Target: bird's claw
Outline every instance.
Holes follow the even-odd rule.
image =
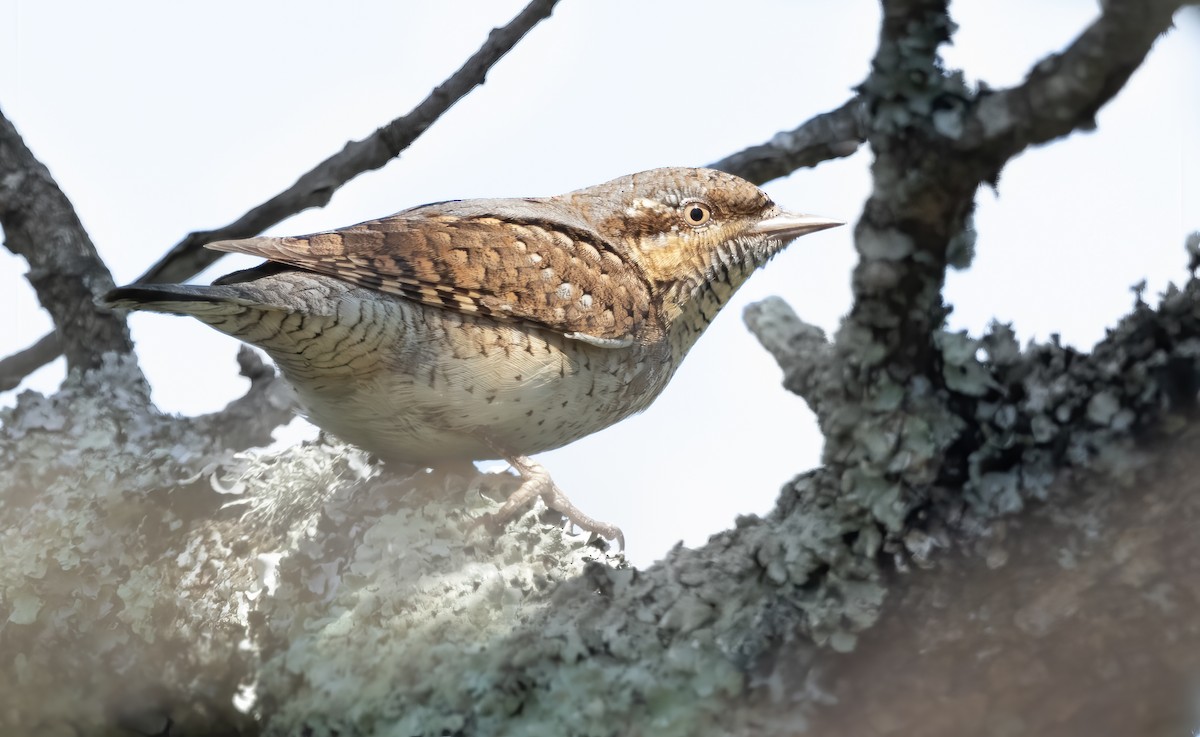
[[[562,514],[569,524],[604,538],[616,541],[619,551],[624,551],[625,543],[623,532],[617,526],[597,520],[579,510],[553,481],[542,465],[525,456],[515,456],[506,458],[520,476],[521,484],[496,512],[482,515],[473,521],[468,530],[483,526],[497,534],[536,498],[540,496],[547,507]]]

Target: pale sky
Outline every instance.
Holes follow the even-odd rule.
[[[0,106],[67,193],[119,284],[132,280],[189,231],[223,225],[282,189],[321,159],[409,110],[523,6],[523,0],[424,3],[304,1],[173,3],[0,0]],[[346,226],[429,201],[468,197],[550,195],[657,166],[705,164],[841,104],[866,74],[877,34],[877,2],[562,0],[555,12],[494,68],[486,81],[385,169],[361,176],[338,192],[328,207],[303,213],[268,231],[279,236]],[[1004,170],[998,189],[979,193],[977,258],[969,271],[950,275],[951,327],[979,333],[993,318],[1013,322],[1022,340],[1060,333],[1066,342],[1087,349],[1132,305],[1131,285],[1146,278],[1152,294],[1185,277],[1184,237],[1199,228],[1200,26],[1193,11],[1154,51],[1130,84],[1098,117],[1099,131],[1026,153]],[[749,302],[777,293],[805,319],[833,332],[848,307],[853,248],[849,227],[802,238],[748,283],[700,341],[658,403],[639,416],[539,459],[582,510],[624,528],[632,561],[649,564],[677,541],[697,545],[742,514],[768,512],[786,480],[818,463],[821,437],[803,401],[781,389],[779,369],[741,324],[741,310]],[[1097,11],[1088,0],[954,3],[960,29],[947,63],[994,87],[1018,83],[1034,60],[1069,43]],[[235,366],[236,341],[184,318],[135,314],[130,323],[159,407],[188,415],[217,409],[245,390]],[[787,208],[854,221],[869,191],[869,150],[766,185],[774,199]],[[27,347],[51,326],[23,277],[25,262],[0,250],[0,355]],[[51,393],[64,374],[61,359],[28,379],[21,388]],[[201,282],[253,262],[230,257],[197,279]],[[297,421],[283,435],[291,442],[307,433]]]

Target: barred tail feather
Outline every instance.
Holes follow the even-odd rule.
[[[192,317],[223,333],[270,350],[274,345],[266,338],[279,332],[279,325],[288,313],[286,309],[266,304],[239,286],[153,285],[132,285],[111,290],[100,301],[112,308],[145,311]]]
[[[184,285],[131,285],[111,290],[100,299],[101,303],[113,309],[140,310],[201,318],[226,316],[244,313],[247,307],[254,306],[253,302],[242,297],[235,291],[227,287],[219,287]]]
[[[111,290],[100,301],[111,308],[156,312],[192,317],[221,332],[267,350],[277,361],[304,348],[302,344],[337,323],[336,304],[323,292],[302,289],[313,285],[312,278],[299,275],[290,280],[285,275],[274,279],[264,279],[248,283],[216,284],[209,286],[167,284],[161,285],[131,285]],[[324,305],[330,314],[319,313]],[[301,279],[301,284],[292,284],[294,279]]]

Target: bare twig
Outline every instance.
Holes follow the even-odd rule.
[[[132,353],[133,348],[125,321],[108,310],[97,306],[92,300],[114,286],[112,278],[83,227],[70,202],[53,179],[47,168],[34,157],[11,122],[0,112],[0,220],[9,250],[25,258],[30,267],[27,277],[44,308],[50,313],[59,337],[57,341],[41,340],[34,348],[23,352],[24,367],[41,366],[35,348],[62,348],[70,369],[86,369],[99,367],[103,353],[113,351],[124,354]]]
[[[801,168],[812,167],[827,160],[849,156],[854,153],[865,139],[865,109],[860,98],[854,97],[835,110],[815,116],[793,130],[779,132],[765,143],[748,147],[712,163],[709,167],[731,173],[760,185],[777,178],[785,176]]]
[[[62,352],[57,333],[51,332],[41,338],[38,342],[27,348],[0,361],[0,392],[11,390],[19,385],[30,374],[56,358]]]
[[[507,25],[493,30],[481,48],[409,113],[392,121],[361,141],[351,141],[341,150],[302,175],[291,187],[250,210],[230,224],[216,229],[190,233],[138,279],[140,283],[185,281],[220,258],[224,253],[202,249],[203,245],[212,241],[250,237],[279,222],[306,209],[326,205],[335,191],[359,174],[381,167],[397,156],[462,97],[484,82],[487,72],[536,24],[550,15],[558,0],[534,0]],[[48,334],[31,347],[0,362],[0,392],[15,386],[29,373],[57,357],[61,350],[58,341]],[[84,310],[96,310],[89,295]],[[111,281],[100,293],[112,286]]]

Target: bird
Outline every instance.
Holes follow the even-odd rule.
[[[625,546],[620,527],[584,515],[531,456],[578,440],[645,409],[663,390],[692,346],[747,277],[797,237],[843,224],[838,220],[784,211],[760,188],[737,176],[713,169],[676,167],[648,170],[553,197],[451,200],[414,207],[377,220],[299,237],[256,237],[207,243],[206,248],[264,258],[263,264],[219,277],[211,285],[135,284],[110,290],[100,301],[108,307],[189,316],[268,353],[295,391],[302,414],[318,427],[383,459],[429,467],[451,462],[503,459],[520,475],[520,486],[485,522],[499,530],[538,496],[577,527]]]

